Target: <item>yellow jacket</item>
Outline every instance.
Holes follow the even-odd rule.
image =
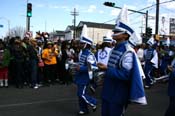
[[[44,62],[46,65],[50,65],[57,64],[56,56],[57,57],[58,56],[58,52],[56,50],[52,51],[51,49],[47,48],[43,50],[42,57],[44,61]]]

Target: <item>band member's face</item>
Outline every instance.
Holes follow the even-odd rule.
[[[124,41],[128,38],[128,34],[127,33],[119,32],[115,32],[113,33],[117,35],[113,36],[113,39],[119,42],[120,41]]]
[[[80,45],[80,49],[83,49],[84,48],[86,43],[83,43],[81,41],[79,47]]]

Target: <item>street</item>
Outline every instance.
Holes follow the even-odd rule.
[[[0,101],[1,99],[0,106],[0,116],[76,116],[76,114],[78,110],[78,103],[76,95],[76,87],[74,84],[68,85],[61,85],[57,84],[49,87],[42,87],[38,89],[33,89],[26,87],[22,89],[18,89],[11,86],[8,88],[0,88]],[[147,90],[146,91],[146,96],[148,101],[148,105],[144,106],[142,106],[135,104],[129,105],[129,106],[126,112],[126,116],[163,116],[166,109],[168,105],[168,97],[166,91],[167,88],[167,84],[163,83],[156,83],[151,89]],[[97,110],[96,112],[92,112],[91,108],[89,116],[100,116],[101,109],[100,96],[101,88],[99,87],[96,92],[95,95],[97,99],[98,97],[98,105]]]

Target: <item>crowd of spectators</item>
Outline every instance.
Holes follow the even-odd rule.
[[[35,89],[39,88],[41,86],[48,86],[53,85],[57,83],[61,84],[65,84],[67,85],[73,82],[73,78],[69,70],[65,65],[69,61],[78,62],[78,56],[80,51],[79,44],[79,40],[63,41],[51,41],[48,36],[44,37],[39,36],[35,38],[23,37],[25,38],[16,37],[12,37],[7,43],[0,39],[0,87],[8,87],[9,85],[13,85],[17,88],[23,88],[24,86],[28,86]],[[153,68],[151,74],[154,78],[153,77],[153,82],[155,82],[154,79],[164,75],[168,74],[167,66],[170,65],[175,55],[174,50],[174,45],[168,45],[164,44],[164,45],[151,46],[151,48],[155,49],[158,55],[158,68]],[[136,47],[135,49],[144,68],[145,62],[145,55],[146,57],[145,51],[149,45],[144,43],[141,45]],[[102,45],[98,44],[92,47],[92,51],[96,54]],[[115,43],[114,41],[113,45],[114,47]]]

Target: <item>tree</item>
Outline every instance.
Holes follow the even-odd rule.
[[[13,37],[20,36],[18,37],[23,38],[25,34],[26,30],[25,28],[20,26],[17,26],[11,29],[10,30],[10,36]],[[9,35],[9,32],[6,34]]]

